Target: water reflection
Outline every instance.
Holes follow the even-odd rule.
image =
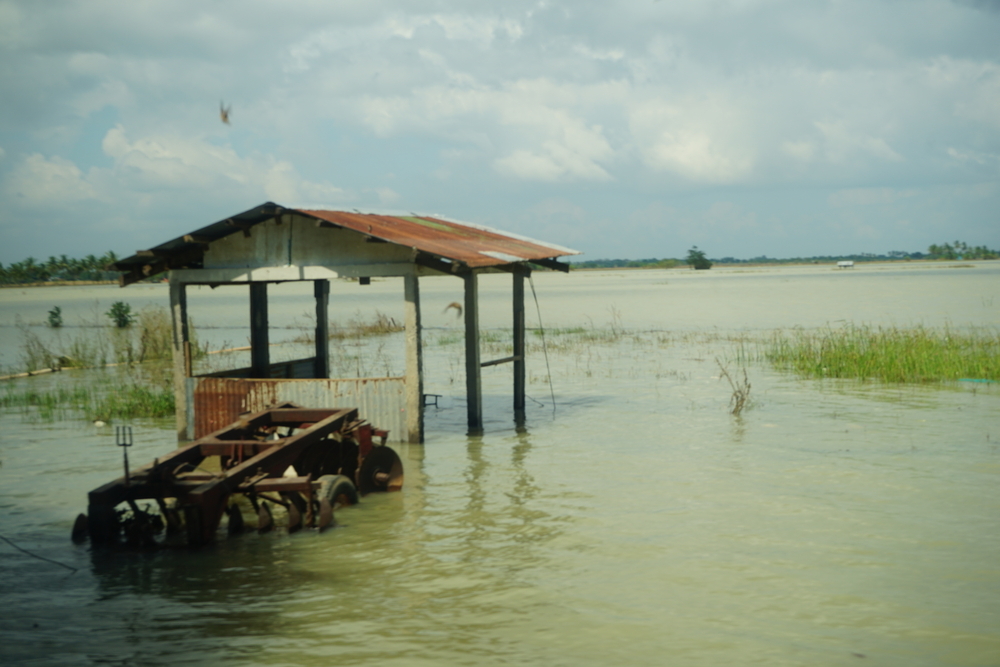
[[[98,555],[68,542],[72,518],[85,504],[86,492],[120,470],[121,457],[111,438],[78,421],[32,422],[16,411],[0,410],[0,532],[33,551],[82,569],[67,577],[38,561],[0,549],[0,662],[6,664],[387,664],[721,665],[750,663],[835,665],[865,660],[893,665],[992,664],[1000,654],[997,557],[1000,550],[999,390],[995,387],[894,387],[846,382],[798,380],[759,365],[750,368],[756,405],[736,419],[727,413],[729,391],[718,382],[714,358],[729,344],[723,337],[670,335],[667,345],[654,334],[580,347],[549,347],[558,413],[548,405],[548,370],[529,368],[529,391],[547,405],[529,404],[525,422],[511,421],[509,373],[484,373],[485,433],[467,437],[461,378],[447,371],[455,347],[429,345],[428,391],[443,394],[442,407],[428,412],[428,444],[398,446],[407,473],[404,492],[370,497],[338,515],[339,527],[327,532],[248,534],[201,551]],[[798,288],[763,275],[736,286],[734,276],[671,275],[668,284],[654,284],[650,272],[633,272],[617,283],[605,275],[573,275],[545,320],[570,325],[617,299],[626,327],[662,319],[708,332],[731,321],[801,324],[798,312],[779,303]],[[976,312],[954,317],[969,272],[957,283],[922,274],[908,286],[896,283],[877,307],[887,319],[917,304],[958,321],[998,320],[977,298],[1000,282],[971,290]],[[878,279],[861,274],[809,277],[813,287],[840,297],[794,301],[806,320],[833,317]],[[170,443],[170,424],[137,431],[136,459],[149,461]],[[777,293],[774,310],[754,314],[755,290]],[[538,275],[543,292],[567,277]],[[60,378],[36,378],[38,388]]]

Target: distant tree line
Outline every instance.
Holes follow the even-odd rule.
[[[926,252],[889,251],[883,254],[864,253],[840,255],[782,258],[774,258],[763,255],[746,259],[726,257],[708,259],[703,251],[697,250],[697,245],[689,253],[686,259],[655,258],[639,260],[610,259],[590,260],[570,263],[573,269],[612,268],[673,268],[687,264],[693,268],[708,268],[713,264],[788,264],[833,263],[848,260],[858,262],[939,259],[953,260],[996,259],[1000,258],[1000,251],[990,249],[985,246],[970,246],[963,242],[957,241],[950,244],[931,245]]]
[[[945,243],[941,245],[933,244],[928,248],[928,255],[933,259],[946,259],[950,260],[961,259],[997,259],[1000,254],[998,251],[988,249],[986,246],[969,246],[963,242],[955,240],[954,244]]]
[[[109,265],[118,260],[117,256],[112,250],[99,257],[90,254],[81,259],[70,258],[66,255],[48,257],[48,261],[40,262],[33,257],[5,266],[0,262],[0,284],[15,284],[40,283],[54,281],[102,281],[117,280],[119,272],[108,270]]]

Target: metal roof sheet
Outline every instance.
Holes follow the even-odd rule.
[[[435,216],[399,216],[368,213],[282,207],[270,201],[244,212],[181,236],[113,264],[114,269],[127,273],[122,282],[126,284],[172,268],[197,268],[205,245],[234,233],[245,232],[254,226],[283,214],[295,213],[321,221],[326,225],[352,230],[366,236],[409,248],[471,268],[499,267],[522,262],[533,262],[549,266],[556,257],[580,254],[574,250],[481,226],[458,222]]]
[[[297,209],[300,213],[395,244],[414,248],[454,261],[458,261],[472,268],[496,266],[536,259],[552,258],[577,253],[573,251],[482,227],[463,224],[435,217],[415,216],[392,216],[335,211]]]

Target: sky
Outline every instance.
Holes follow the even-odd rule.
[[[695,244],[710,257],[786,257],[915,251],[953,240],[1000,249],[1000,0],[506,0],[502,4],[461,0],[265,1],[113,0],[0,0],[0,262],[113,252],[125,257],[269,200],[285,206],[439,215],[493,227],[580,250],[584,259],[684,257]],[[220,118],[221,103],[231,109],[228,126]]]

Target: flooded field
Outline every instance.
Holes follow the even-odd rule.
[[[444,306],[461,298],[461,281],[445,278],[422,280],[427,393],[441,394],[438,407],[428,407],[425,445],[396,445],[406,468],[406,486],[399,494],[375,495],[338,514],[339,528],[326,532],[248,534],[196,552],[97,553],[68,539],[74,516],[85,509],[87,491],[120,473],[121,455],[110,427],[95,427],[83,414],[63,413],[48,421],[29,408],[0,411],[0,537],[0,661],[5,665],[494,665],[1000,665],[1000,384],[969,382],[893,386],[850,380],[806,380],[750,361],[751,406],[737,417],[728,413],[731,390],[719,367],[742,371],[734,350],[776,329],[834,327],[846,324],[1000,327],[1000,262],[872,265],[841,271],[825,266],[677,271],[613,271],[534,275],[539,310],[528,291],[528,327],[537,327],[539,311],[548,335],[531,334],[527,427],[518,431],[512,421],[510,368],[483,369],[485,434],[466,436],[461,323]],[[25,329],[55,348],[74,335],[107,335],[96,326],[112,303],[167,305],[166,285],[0,290],[0,367],[17,371]],[[222,288],[191,293],[190,306],[200,340],[211,349],[247,345],[247,291]],[[402,321],[402,284],[377,280],[371,285],[333,284],[330,316],[341,323],[377,312]],[[289,284],[272,290],[270,307],[276,358],[299,356],[311,306],[311,289]],[[380,374],[402,371],[403,340],[398,333],[375,340],[332,342],[340,370]],[[485,358],[500,357],[510,319],[509,278],[491,275],[481,279]],[[136,421],[131,459],[145,462],[173,447],[172,422]],[[119,370],[73,371],[6,382],[0,392],[98,382]],[[57,332],[40,325],[57,304],[68,326]],[[211,355],[206,363],[242,365],[234,355]]]

